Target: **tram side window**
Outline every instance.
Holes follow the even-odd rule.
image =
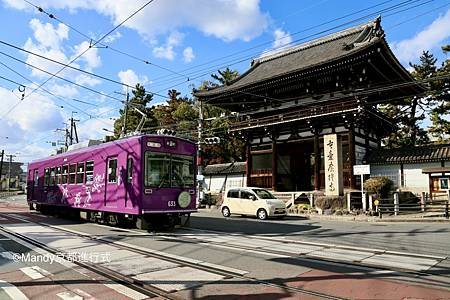
[[[56,182],[56,176],[55,169],[54,167],[50,169],[50,181],[49,185],[52,186],[54,186]]]
[[[40,171],[36,170],[34,172],[34,179],[33,177],[34,183],[34,187],[38,187],[39,183],[39,172]]]
[[[56,184],[60,184],[62,183],[61,174],[61,166],[57,166],[59,167],[56,167]]]
[[[68,169],[69,169],[68,165],[64,165],[62,168],[62,182],[63,184],[67,184],[68,182]]]
[[[127,163],[127,183],[131,183],[132,181],[133,164],[133,160],[132,158],[128,158]]]
[[[70,164],[69,167],[69,184],[74,184],[76,180],[76,164]]]
[[[117,160],[115,157],[114,159],[110,159],[108,162],[108,183],[116,183],[117,181]]]
[[[94,162],[92,161],[87,161],[86,164],[86,184],[91,184],[93,182],[94,178]]]
[[[78,163],[77,166],[76,183],[79,184],[84,183],[84,179],[85,175],[84,170],[84,162],[80,162],[82,163]]]
[[[45,168],[44,171],[44,186],[49,186],[50,180],[50,170],[49,168]]]

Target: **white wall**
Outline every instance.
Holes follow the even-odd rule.
[[[207,175],[205,177],[205,182],[210,191],[215,192],[220,192],[220,191],[223,187],[225,180],[225,175],[215,175],[211,176]],[[246,186],[246,178],[245,174],[234,174],[232,175],[228,175],[226,180],[225,189],[233,187],[242,187]]]
[[[442,165],[438,162],[435,163],[403,164],[404,184],[403,188],[401,185],[401,169],[400,165],[375,165],[371,166],[371,177],[380,176],[388,177],[390,179],[394,182],[395,188],[398,188],[403,191],[409,191],[418,194],[429,191],[429,178],[428,174],[423,174],[422,169],[426,168],[435,167],[439,167]]]
[[[439,163],[423,163],[421,164],[404,164],[404,175],[405,185],[401,190],[406,190],[415,193],[419,193],[423,191],[429,191],[429,174],[422,174],[422,168],[439,167],[442,165]]]

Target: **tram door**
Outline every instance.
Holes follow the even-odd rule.
[[[125,194],[125,207],[129,208],[133,208],[134,207],[134,203],[133,202],[135,199],[134,195],[133,174],[134,174],[133,169],[134,162],[132,156],[129,154],[127,158],[127,161],[125,173],[123,177],[124,178]]]
[[[105,206],[108,207],[114,207],[114,208],[118,206],[118,202],[120,198],[119,193],[120,195],[120,189],[122,182],[122,178],[119,177],[118,158],[119,157],[115,156],[113,157],[109,157],[107,161],[106,183],[105,192]]]

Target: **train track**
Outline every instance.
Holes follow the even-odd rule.
[[[143,250],[115,242],[114,240],[104,237],[92,236],[44,223],[44,222],[24,220],[20,218],[9,216],[19,220],[33,223],[63,232],[69,233],[76,236],[98,242],[107,245],[112,245],[123,250],[127,250],[137,254],[140,254],[178,264],[178,265],[192,268],[223,276],[224,280],[233,278],[241,281],[241,283],[248,283],[255,284],[267,287],[275,288],[294,293],[317,297],[322,299],[341,300],[348,299],[323,293],[285,285],[276,283],[247,276],[234,272],[210,266],[201,265],[171,256],[167,256],[155,253],[150,250]],[[150,297],[155,296],[161,297],[165,299],[181,299],[171,292],[167,292],[157,288],[142,281],[127,277],[122,274],[99,265],[85,262],[74,262],[78,265],[121,284]],[[61,252],[61,250],[50,247],[43,243],[7,229],[0,225],[0,229],[7,233],[27,242],[34,246],[55,254]]]

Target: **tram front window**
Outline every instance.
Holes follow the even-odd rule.
[[[170,187],[170,155],[166,154],[146,152],[145,155],[145,186],[152,187]]]
[[[194,161],[192,157],[184,155],[174,155],[159,153],[146,152],[145,157],[145,186],[150,187],[192,187],[194,184]]]

